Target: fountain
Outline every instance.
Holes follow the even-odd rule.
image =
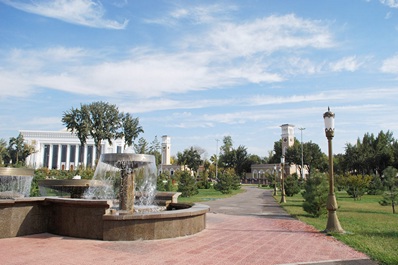
[[[14,199],[18,198],[29,197],[32,180],[34,175],[34,169],[16,168],[4,167],[0,167],[0,199]]]
[[[54,182],[47,186],[68,189],[79,188],[80,194],[77,198],[51,197],[19,198],[12,200],[0,200],[0,238],[20,236],[47,232],[59,235],[83,238],[116,241],[147,240],[169,238],[195,234],[203,230],[206,225],[206,214],[209,210],[208,206],[199,204],[185,205],[177,203],[178,193],[156,193],[156,169],[154,157],[149,155],[125,154],[103,154],[97,166],[95,174],[92,180],[84,185],[76,180],[62,180],[61,185]],[[167,201],[164,211],[146,211],[160,200]],[[137,211],[142,206],[145,210]]]
[[[110,153],[106,154],[102,154],[98,163],[93,179],[94,181],[104,184],[102,185],[90,186],[83,197],[91,199],[118,199],[119,204],[118,211],[119,214],[126,214],[134,212],[135,207],[140,209],[145,208],[153,208],[154,204],[154,200],[156,193],[156,168],[155,157],[150,155],[123,153]]]

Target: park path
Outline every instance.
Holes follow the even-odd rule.
[[[245,186],[246,192],[237,195],[230,198],[205,202],[211,207],[207,217],[206,229],[194,235],[178,238],[158,240],[125,242],[113,242],[72,238],[52,235],[48,233],[14,238],[0,239],[0,264],[14,265],[19,264],[136,264],[142,265],[163,264],[177,265],[242,264],[320,264],[324,265],[341,264],[348,265],[361,264],[376,264],[365,255],[318,231],[312,227],[289,216],[275,201],[272,196],[272,191],[259,189],[252,186]]]

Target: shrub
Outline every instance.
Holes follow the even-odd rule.
[[[303,204],[303,209],[308,213],[314,216],[314,217],[318,217],[325,213],[326,213],[326,205],[328,194],[328,183],[325,174],[313,174],[306,182],[304,188],[305,189],[302,193],[302,195],[305,200]]]
[[[178,174],[179,174],[178,191],[179,192],[181,192],[181,196],[184,197],[190,197],[194,195],[198,194],[198,187],[197,187],[195,178],[187,171],[179,171]]]
[[[286,196],[292,197],[293,196],[296,194],[298,194],[301,190],[298,180],[297,174],[293,174],[295,175],[290,175],[286,177],[284,185],[285,191]]]
[[[232,190],[238,190],[240,187],[240,177],[235,174],[228,171],[224,172],[218,176],[218,180],[215,186],[214,187],[215,190],[219,191],[224,194],[228,194],[232,192]]]

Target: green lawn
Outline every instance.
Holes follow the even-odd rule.
[[[373,259],[383,264],[398,264],[398,214],[392,214],[392,210],[391,206],[380,206],[378,202],[382,196],[370,195],[364,195],[360,201],[355,201],[345,193],[337,193],[337,199],[339,207],[337,214],[342,227],[348,233],[342,234],[334,234],[333,236],[339,240],[361,252],[365,253]],[[327,217],[326,215],[319,218],[313,218],[303,211],[302,206],[303,199],[300,194],[293,197],[287,197],[287,203],[283,206],[290,214],[322,231],[326,228]],[[277,196],[275,200],[279,201],[281,197]]]
[[[223,194],[219,191],[217,191],[212,188],[210,189],[199,189],[199,193],[198,194],[191,197],[189,197],[185,198],[180,196],[178,199],[178,202],[184,203],[203,202],[211,200],[226,198],[230,197],[239,193],[244,192],[244,190],[243,189],[237,190],[233,190],[231,194]]]

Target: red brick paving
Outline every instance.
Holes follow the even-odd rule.
[[[114,242],[80,239],[44,234],[4,239],[0,239],[0,264],[12,265],[25,264],[135,264],[143,265],[150,264],[168,264],[172,265],[193,264],[197,265],[220,264],[300,264],[318,262],[330,264],[360,264],[371,261],[367,256],[341,243],[332,237],[328,236],[297,220],[289,218],[268,218],[264,216],[230,215],[215,213],[207,213],[207,229],[195,235],[180,238],[146,241],[136,241],[128,242],[124,241]]]

